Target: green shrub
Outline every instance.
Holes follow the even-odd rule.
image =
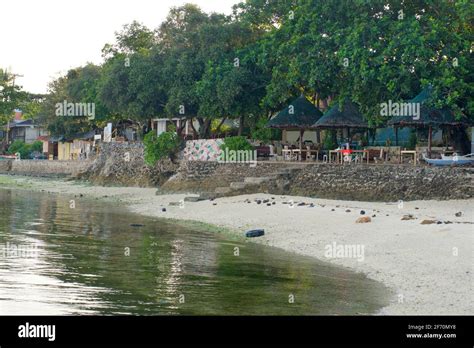
[[[337,149],[337,143],[334,139],[335,137],[332,131],[328,131],[325,135],[324,141],[323,144],[323,148],[326,150],[334,150],[336,147]]]
[[[225,156],[226,150],[227,149],[230,151],[241,151],[243,150],[248,151],[252,151],[254,150],[253,146],[249,143],[245,137],[241,136],[235,136],[233,137],[228,137],[224,139],[224,143],[220,145],[220,149],[224,152],[222,152],[220,160],[226,160]]]
[[[146,134],[144,138],[145,151],[144,157],[145,163],[151,166],[155,165],[157,161],[158,161],[164,158],[168,158],[173,161],[174,160],[179,149],[180,144],[180,140],[174,129],[170,129],[170,131],[164,132],[158,136],[156,135],[156,131],[152,131]]]
[[[7,153],[13,155],[17,153],[20,153],[20,158],[22,159],[28,159],[33,152],[38,152],[42,153],[43,145],[41,141],[37,141],[32,144],[27,144],[20,140],[15,140],[9,147]]]

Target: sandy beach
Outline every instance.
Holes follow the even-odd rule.
[[[310,198],[256,194],[222,198],[213,201],[183,202],[186,194],[156,195],[155,188],[102,187],[71,181],[0,175],[0,186],[87,197],[119,202],[135,213],[156,217],[204,222],[229,229],[242,235],[248,230],[258,228],[265,229],[265,236],[248,240],[281,248],[287,251],[310,256],[364,273],[369,277],[385,284],[393,290],[394,295],[390,305],[382,309],[381,314],[401,315],[405,314],[416,315],[456,314],[465,315],[474,313],[473,278],[474,266],[474,199],[458,201],[420,201],[383,203],[327,200]],[[345,246],[358,247],[362,254],[352,255],[327,252]],[[370,223],[355,223],[362,215],[372,218]],[[437,221],[430,224],[420,224],[424,220]]]

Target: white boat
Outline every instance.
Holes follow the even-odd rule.
[[[462,156],[458,155],[455,153],[451,156],[442,155],[442,159],[431,159],[427,158],[425,154],[423,154],[423,159],[428,163],[432,165],[439,166],[449,166],[462,165],[472,163],[474,163],[474,154],[470,154]]]

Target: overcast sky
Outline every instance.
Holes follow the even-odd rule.
[[[23,86],[24,90],[36,93],[45,93],[49,81],[70,69],[91,62],[97,64],[101,62],[101,50],[105,43],[114,43],[114,31],[120,31],[123,25],[137,20],[153,30],[164,20],[170,8],[190,2],[199,5],[204,11],[230,14],[232,5],[241,1],[237,0],[97,0],[7,0],[0,3],[1,20],[0,29],[2,36],[0,43],[0,68],[11,68],[13,72],[25,76],[17,78],[17,83]]]

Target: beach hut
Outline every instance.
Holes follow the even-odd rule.
[[[368,123],[360,112],[356,104],[346,98],[341,108],[338,102],[328,110],[318,121],[313,124],[311,128],[330,129],[341,129],[346,131],[348,137],[351,129],[368,129],[369,127]]]
[[[267,127],[285,130],[296,130],[300,132],[299,143],[299,149],[302,150],[303,144],[303,139],[304,131],[309,128],[322,116],[322,112],[302,94],[285,108],[278,113],[267,123]]]
[[[431,155],[431,151],[433,127],[463,127],[471,125],[467,117],[456,118],[454,113],[450,108],[446,107],[440,109],[433,107],[427,105],[431,97],[432,87],[427,87],[414,98],[407,102],[406,104],[410,104],[415,106],[420,105],[417,114],[406,114],[392,117],[388,122],[388,125],[394,127],[396,136],[398,139],[398,128],[406,127],[423,128],[428,127],[428,154]]]

